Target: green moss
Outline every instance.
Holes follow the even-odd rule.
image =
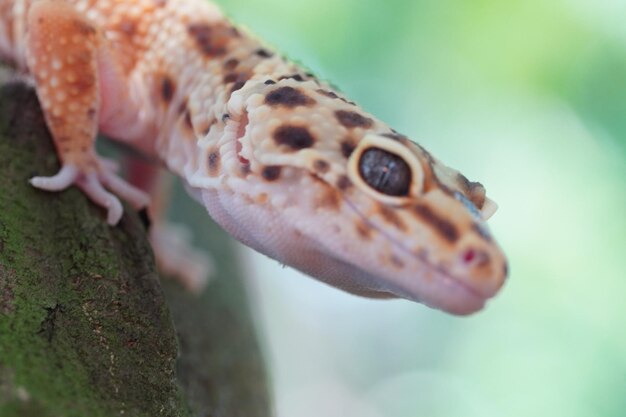
[[[104,223],[104,214],[75,189],[53,194],[34,189],[27,182],[32,175],[53,175],[59,168],[34,95],[19,85],[0,89],[0,417],[55,417],[123,415],[136,417],[181,416],[191,415],[187,403],[195,416],[266,417],[272,413],[265,373],[235,256],[226,234],[207,218],[205,209],[176,194],[174,201],[185,206],[186,217],[192,219],[201,244],[213,252],[220,275],[201,297],[192,296],[170,280],[165,288],[181,346],[179,360],[175,334],[154,269],[154,263],[143,225],[129,209],[120,225],[113,228]],[[184,397],[179,391],[177,381],[184,390]]]
[[[188,414],[175,380],[176,338],[153,265],[152,255],[141,223],[129,210],[118,227],[112,228],[105,224],[102,212],[91,204],[75,189],[50,196],[29,186],[27,180],[35,174],[49,175],[57,171],[58,166],[34,96],[20,86],[9,86],[0,92],[0,280],[0,371],[11,386],[0,399],[0,415],[8,417],[29,415],[80,416],[183,416]]]

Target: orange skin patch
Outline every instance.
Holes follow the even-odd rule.
[[[366,240],[370,240],[372,237],[373,230],[371,226],[364,221],[362,220],[357,220],[356,224],[355,222],[355,227],[358,234],[362,239]]]
[[[29,14],[28,63],[37,83],[37,92],[62,161],[74,163],[80,166],[91,165],[95,163],[84,151],[92,146],[97,130],[97,114],[99,107],[99,100],[97,62],[97,50],[100,41],[97,30],[70,6],[64,3],[43,1],[33,5]]]

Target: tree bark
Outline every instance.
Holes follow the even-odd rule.
[[[212,236],[209,245],[220,251],[216,267],[223,272],[200,298],[187,294],[173,281],[164,282],[165,294],[157,275],[145,228],[137,213],[127,208],[121,223],[116,228],[106,225],[102,210],[92,204],[75,187],[60,193],[48,193],[32,188],[27,180],[34,175],[50,175],[58,172],[58,162],[34,93],[22,84],[8,84],[0,88],[0,415],[4,417],[25,417],[196,416],[268,417],[271,413],[264,367],[255,336],[243,286],[230,245],[224,243],[225,236],[206,220],[202,235]]]

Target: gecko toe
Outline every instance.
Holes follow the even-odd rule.
[[[79,175],[79,170],[75,165],[67,164],[62,167],[56,175],[48,177],[37,176],[30,179],[30,184],[37,188],[49,191],[61,191],[72,185],[76,180]]]
[[[150,196],[119,177],[115,173],[119,167],[116,162],[93,156],[94,164],[84,164],[88,167],[94,165],[98,168],[88,170],[71,163],[65,164],[55,176],[46,177],[40,176],[31,178],[30,182],[34,187],[48,191],[61,191],[73,185],[77,185],[93,202],[107,210],[107,223],[114,225],[118,223],[123,214],[123,207],[117,196],[127,201],[137,210],[148,206],[150,202]]]
[[[123,214],[123,207],[119,199],[114,195],[105,190],[101,184],[96,173],[92,172],[79,180],[77,184],[93,202],[106,209],[107,209],[107,223],[111,225],[117,225]]]
[[[147,207],[150,202],[150,198],[148,194],[130,184],[113,173],[104,171],[101,175],[101,178],[106,187],[114,193],[130,203],[135,209],[139,209]]]

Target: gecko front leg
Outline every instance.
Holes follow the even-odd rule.
[[[49,177],[35,177],[30,180],[32,185],[43,190],[59,191],[76,184],[94,203],[107,209],[107,223],[116,225],[124,211],[116,194],[128,201],[136,208],[145,207],[149,202],[149,196],[117,176],[113,167],[97,156],[94,147],[98,127],[101,99],[100,72],[115,73],[114,63],[107,59],[106,40],[90,21],[65,2],[49,0],[43,0],[33,4],[28,12],[26,52],[27,65],[34,79],[35,88],[43,110],[48,127],[52,135],[62,167],[56,175]]]

